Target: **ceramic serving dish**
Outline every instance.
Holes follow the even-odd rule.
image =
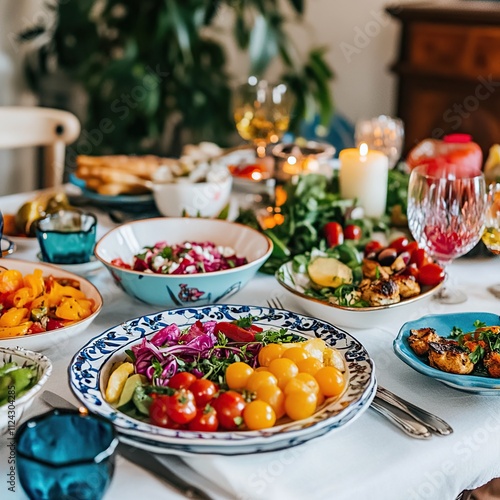
[[[95,319],[101,310],[103,301],[99,292],[93,284],[81,277],[52,265],[18,260],[7,258],[0,261],[0,266],[7,269],[17,270],[21,272],[23,276],[33,273],[36,268],[42,270],[44,277],[53,276],[59,278],[65,278],[69,280],[77,280],[80,284],[80,288],[86,296],[94,301],[94,312],[86,318],[69,326],[45,332],[5,338],[0,338],[0,346],[5,346],[14,347],[19,346],[37,351],[39,351],[56,346],[62,347],[66,340],[84,331]]]
[[[112,420],[120,433],[129,441],[137,446],[163,453],[180,454],[210,454],[233,455],[277,450],[300,444],[347,424],[367,409],[373,397],[376,386],[373,363],[364,347],[346,332],[324,321],[287,311],[253,306],[231,305],[212,305],[214,306],[176,309],[140,317],[109,329],[92,340],[75,355],[69,369],[70,386],[75,394],[89,410]],[[198,321],[219,320],[232,321],[249,315],[258,318],[255,323],[264,328],[287,328],[291,333],[308,338],[320,337],[329,345],[339,350],[343,356],[349,371],[348,387],[341,397],[324,405],[310,418],[284,424],[260,431],[208,432],[198,432],[163,428],[137,420],[118,411],[107,403],[103,395],[113,363],[124,359],[125,351],[145,337],[151,337],[159,328],[175,323],[182,329]]]
[[[304,273],[294,271],[291,261],[282,265],[275,274],[277,280],[297,306],[309,314],[330,321],[336,325],[353,328],[371,328],[395,321],[401,323],[415,315],[420,313],[436,292],[442,287],[442,283],[425,291],[418,296],[403,300],[398,303],[385,306],[378,306],[361,308],[340,306],[323,301],[307,295],[305,291],[310,285],[309,277]]]
[[[417,356],[408,343],[408,338],[412,329],[433,328],[437,334],[443,337],[448,337],[454,327],[458,327],[464,332],[475,330],[474,322],[479,321],[484,323],[488,326],[500,325],[500,317],[496,314],[484,312],[464,312],[462,313],[455,313],[431,315],[424,316],[416,320],[405,323],[401,328],[393,344],[395,354],[410,367],[422,374],[430,377],[456,389],[476,394],[500,396],[500,379],[485,376],[471,375],[463,375],[444,372],[436,368],[431,367],[426,359]]]
[[[105,265],[117,284],[129,295],[149,304],[168,307],[211,304],[226,298],[240,290],[256,273],[272,252],[272,243],[267,237],[257,231],[246,226],[223,220],[191,218],[153,218],[123,224],[107,233],[96,245],[95,256]],[[126,263],[132,264],[134,255],[138,254],[145,246],[152,246],[164,240],[169,244],[179,244],[188,241],[213,242],[218,246],[230,247],[235,250],[238,257],[246,257],[248,263],[231,269],[213,272],[194,274],[157,274],[150,272],[141,272],[122,268],[112,263],[114,259],[120,258]]]

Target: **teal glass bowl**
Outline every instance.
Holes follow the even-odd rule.
[[[18,475],[23,488],[30,499],[43,500],[59,500],[65,498],[75,500],[97,500],[102,498],[110,483],[114,472],[115,460],[115,450],[118,443],[118,437],[112,424],[103,418],[75,411],[57,409],[30,419],[20,427],[15,436]]]
[[[51,214],[35,222],[36,234],[40,247],[43,261],[48,263],[59,264],[81,264],[89,262],[93,254],[96,241],[96,235],[97,219],[93,214],[80,212],[75,210],[63,210],[58,212]]]

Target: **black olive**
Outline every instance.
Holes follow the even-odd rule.
[[[395,249],[391,248],[387,248],[383,250],[378,254],[378,262],[383,266],[389,266],[394,262],[397,257],[397,252]]]

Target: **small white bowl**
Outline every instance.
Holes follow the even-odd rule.
[[[176,182],[170,182],[164,183],[153,179],[152,187],[155,203],[160,213],[165,216],[172,217],[178,217],[186,215],[193,217],[217,217],[229,201],[232,185],[232,178],[228,171],[227,173],[220,176],[214,176],[214,180],[207,182],[201,182],[195,183],[191,182],[186,178],[178,178]]]
[[[24,413],[31,405],[43,386],[47,382],[52,370],[52,365],[49,359],[45,356],[39,353],[27,350],[20,347],[12,348],[8,348],[0,347],[0,367],[9,362],[15,362],[21,367],[36,366],[37,370],[37,383],[23,395],[19,398],[15,397],[12,401],[0,406],[0,434],[15,431],[15,427],[20,421]],[[15,423],[10,417],[13,410],[15,413]]]
[[[240,290],[254,275],[271,254],[273,246],[269,238],[256,230],[240,224],[218,219],[188,218],[169,218],[165,217],[139,220],[121,225],[104,235],[96,245],[95,256],[105,265],[118,286],[131,296],[152,305],[165,307],[205,305],[219,302]],[[194,274],[160,274],[125,269],[114,264],[112,260],[120,258],[127,264],[132,264],[134,257],[146,246],[152,246],[164,240],[169,244],[179,244],[189,241],[205,242],[210,241],[217,245],[234,249],[238,257],[246,257],[248,262],[244,265],[219,271]]]

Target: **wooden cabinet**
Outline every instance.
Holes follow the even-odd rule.
[[[491,144],[500,142],[500,3],[461,0],[444,4],[426,3],[391,6],[385,10],[402,22],[402,28],[398,59],[391,69],[398,75],[398,104],[397,115],[404,120],[406,133],[405,146],[406,153],[414,144],[427,137],[439,138],[448,133],[459,132],[470,133],[486,155]]]

